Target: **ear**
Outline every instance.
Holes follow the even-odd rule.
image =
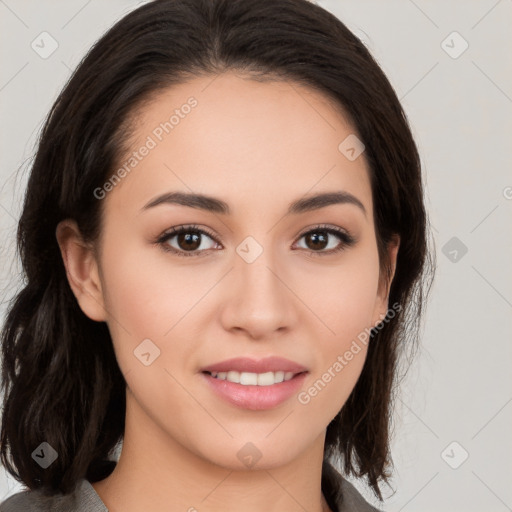
[[[106,321],[106,314],[96,258],[92,248],[83,241],[77,222],[67,219],[58,224],[56,231],[56,237],[59,245],[69,284],[84,314],[94,321]]]
[[[398,235],[394,235],[392,239],[387,245],[388,257],[390,272],[389,278],[386,276],[380,276],[378,289],[372,321],[372,327],[373,327],[380,323],[387,314],[389,307],[388,300],[389,302],[389,293],[392,281],[395,275],[396,263],[400,242],[400,238]]]

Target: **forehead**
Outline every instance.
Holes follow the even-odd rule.
[[[331,99],[319,92],[294,82],[272,81],[260,82],[229,72],[225,74],[196,78],[159,92],[137,110],[133,119],[133,134],[129,150],[117,163],[116,169],[123,167],[128,171],[109,194],[108,201],[141,206],[155,195],[176,190],[200,193],[222,198],[231,205],[234,215],[253,201],[268,208],[289,203],[301,196],[327,190],[343,190],[358,196],[371,215],[371,190],[364,153],[352,161],[343,151],[343,141],[355,136],[355,129]]]

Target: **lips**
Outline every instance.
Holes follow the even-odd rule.
[[[258,360],[245,357],[239,357],[230,359],[217,363],[203,367],[200,371],[204,373],[237,371],[238,372],[256,373],[258,374],[270,372],[291,372],[296,374],[308,371],[306,367],[288,359],[276,356],[272,356]]]
[[[308,373],[304,372],[295,375],[288,380],[268,385],[244,385],[213,377],[210,373],[204,372],[199,375],[205,384],[214,392],[214,394],[233,406],[242,409],[257,411],[267,410],[279,407],[297,394],[302,387]]]

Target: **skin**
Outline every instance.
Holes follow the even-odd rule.
[[[56,233],[72,289],[85,315],[108,324],[120,368],[127,379],[124,447],[117,467],[109,477],[92,485],[111,512],[154,511],[320,511],[329,510],[321,493],[321,468],[326,427],[345,403],[360,374],[366,354],[365,347],[305,406],[294,396],[276,408],[257,412],[236,407],[214,394],[203,380],[200,368],[238,355],[259,359],[274,354],[303,364],[309,371],[301,390],[307,390],[349,347],[358,334],[376,324],[388,310],[388,286],[380,280],[370,181],[364,155],[350,162],[337,148],[341,141],[356,131],[324,95],[290,82],[260,83],[229,71],[221,75],[198,78],[160,93],[140,109],[131,151],[138,149],[154,129],[193,95],[199,103],[103,200],[103,223],[101,237],[96,247],[84,243],[74,220],[61,221]],[[141,212],[141,208],[156,196],[168,191],[198,192],[219,198],[230,204],[230,216],[173,204],[163,204]],[[171,227],[194,224],[215,234],[216,241],[203,234],[199,256],[181,257],[163,249],[165,243],[185,253],[187,245],[179,245],[177,236],[160,245],[153,242]],[[337,204],[295,215],[284,215],[290,203],[306,195],[342,190],[355,195],[365,207],[366,215],[354,204]],[[335,235],[328,235],[329,247],[319,248],[304,233],[322,223],[345,229],[358,241],[336,254],[326,253],[343,242]],[[148,338],[160,349],[160,356],[147,367],[133,354],[137,346]],[[235,250],[250,235],[264,250],[250,265]],[[237,452],[250,441],[262,456],[250,469],[237,458]],[[396,258],[398,242],[388,247],[393,269]]]

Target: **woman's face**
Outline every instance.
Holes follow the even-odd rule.
[[[129,423],[135,432],[177,445],[219,466],[241,468],[247,454],[259,458],[258,467],[272,467],[292,460],[324,436],[327,425],[344,405],[360,374],[367,351],[359,336],[378,322],[387,311],[387,296],[379,287],[379,267],[368,169],[352,128],[324,96],[305,87],[286,82],[260,83],[229,73],[215,77],[204,77],[166,90],[139,109],[131,151],[123,157],[106,187],[95,192],[104,209],[100,250],[90,280],[98,285],[78,299],[86,315],[108,323],[120,369],[126,377]],[[239,384],[203,373],[204,368],[236,357],[258,361],[271,357],[285,358],[297,366],[292,381],[271,384],[283,376],[263,371],[248,371]],[[307,201],[311,196],[338,193],[338,202]],[[253,369],[278,371],[286,364],[278,361],[274,366]],[[168,231],[188,225],[188,232],[174,235]],[[252,369],[228,362],[231,371]],[[184,195],[178,202],[167,201],[175,192]],[[213,199],[192,199],[197,194]],[[226,375],[236,381],[236,373]]]

